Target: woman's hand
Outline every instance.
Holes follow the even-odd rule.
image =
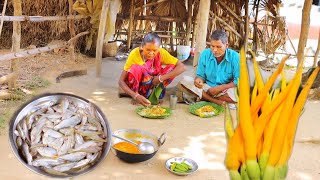
[[[161,83],[163,82],[162,77],[163,76],[159,75],[157,76],[153,76],[152,84],[155,86],[156,86]]]
[[[203,87],[204,83],[202,79],[200,78],[196,78],[194,81],[194,85],[197,87],[201,89]]]
[[[151,102],[143,96],[139,94],[138,94],[136,98],[135,97],[136,102],[146,107],[146,106],[150,106],[151,104]]]

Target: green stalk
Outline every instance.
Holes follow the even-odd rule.
[[[240,173],[236,170],[231,170],[229,171],[230,179],[233,180],[242,180],[241,177]]]
[[[264,174],[265,168],[266,168],[269,157],[269,154],[265,152],[262,152],[262,153],[259,158],[259,163],[258,161],[260,168],[260,177],[262,178]]]
[[[246,169],[249,176],[251,180],[260,180],[260,169],[259,165],[256,160],[247,160],[246,165]]]
[[[244,164],[242,164],[240,171],[241,175],[241,179],[244,180],[250,180],[250,179],[246,170],[246,165]]]
[[[264,172],[263,180],[274,180],[275,174],[275,167],[268,165],[267,165]]]

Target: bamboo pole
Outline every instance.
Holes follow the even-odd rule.
[[[173,43],[174,40],[173,33],[170,33],[170,46],[172,54],[174,51],[174,41]],[[170,22],[172,23],[169,23],[169,27],[172,27],[170,28],[173,32],[174,28],[174,22]]]
[[[3,8],[1,16],[2,17],[5,15],[7,3],[7,0],[5,0],[3,6]],[[0,26],[0,38],[1,36],[1,35],[3,24],[4,21],[1,19]]]
[[[297,53],[296,48],[294,46],[289,34],[287,30],[286,34],[293,49],[295,53],[296,55]]]
[[[195,73],[198,65],[198,61],[200,54],[206,47],[206,42],[207,32],[208,22],[210,7],[210,0],[201,0],[200,3],[198,11],[199,15],[199,24],[197,27],[196,41],[196,45],[195,46],[196,50],[193,62],[194,71]]]
[[[134,19],[137,20],[149,20],[156,21],[173,22],[184,22],[187,20],[184,18],[175,17],[167,16],[134,16]],[[125,19],[129,19],[131,18],[127,16],[117,15],[117,19],[123,20]]]
[[[214,18],[215,18],[219,21],[225,26],[229,29],[237,36],[241,39],[243,38],[236,30],[221,18],[217,16],[212,12],[210,12],[210,15]]]
[[[317,66],[317,62],[320,49],[320,29],[319,27],[319,32],[318,41],[317,50],[316,50],[314,59],[313,66],[315,69]]]
[[[0,16],[0,20],[7,21],[15,22],[16,21],[25,21],[36,22],[53,21],[71,20],[75,20],[87,18],[89,16],[77,15],[59,16],[23,16],[19,15],[21,16]]]
[[[248,43],[249,29],[249,16],[248,5],[249,7],[248,3],[250,2],[246,1],[245,2],[245,37],[243,39],[244,49],[246,53],[248,49],[247,45],[248,47]]]
[[[260,0],[255,0],[254,5],[256,11],[255,16],[255,20],[253,26],[254,26],[253,39],[253,52],[255,52],[256,54],[258,47],[258,40],[257,36],[258,38],[257,31],[258,33],[257,29],[258,30],[257,24],[258,25],[257,23],[258,17],[259,8]]]
[[[195,46],[195,42],[198,29],[199,14],[198,11],[194,11],[194,15],[195,19],[194,17],[193,30],[191,43],[191,47],[194,48]],[[195,0],[194,2],[194,6],[195,5],[199,3],[199,0]]]
[[[70,19],[72,20],[69,20],[68,24],[71,37],[72,38],[76,35],[75,30],[74,20]],[[75,61],[75,51],[74,53],[75,46],[75,42],[71,42],[69,49],[70,56],[72,61]],[[69,10],[69,15],[73,15],[73,0],[68,0]]]
[[[101,73],[102,57],[102,50],[104,41],[104,37],[106,30],[106,23],[107,15],[109,10],[110,0],[104,0],[103,3],[100,18],[98,35],[96,49],[96,75],[97,77],[101,77]]]
[[[160,0],[156,2],[147,3],[149,4],[144,4],[143,6],[136,8],[134,8],[134,10],[135,12],[139,10],[141,10],[146,7],[153,6],[163,2],[167,1],[169,0]]]
[[[13,52],[18,52],[20,51],[21,33],[21,26],[20,22],[13,22],[13,26],[12,41],[12,48]],[[14,14],[16,16],[22,15],[22,11],[21,0],[13,0]],[[18,64],[18,59],[12,59],[11,62],[11,72],[18,74],[19,69]],[[16,78],[12,78],[11,81],[8,82],[8,85],[9,89],[12,89],[16,87]]]
[[[185,41],[185,45],[186,45],[190,46],[191,44],[191,40],[190,42],[191,35],[192,21],[193,7],[192,9],[193,5],[193,0],[189,0],[187,1],[188,3],[188,17],[186,27],[186,36],[184,40]]]
[[[89,32],[88,31],[77,34],[76,36],[72,38],[67,42],[60,43],[46,46],[47,47],[36,48],[34,49],[17,52],[12,53],[8,54],[1,55],[0,57],[0,61],[13,59],[16,58],[26,57],[41,53],[53,50],[59,48],[67,47],[70,46],[70,43],[76,40],[80,37],[84,35],[89,34]]]
[[[225,12],[227,12],[233,17],[240,22],[244,23],[242,19],[235,13],[232,11],[234,10],[232,10],[222,1],[218,1],[218,2],[220,6],[221,7],[227,11]]]
[[[298,55],[296,54],[287,53],[281,52],[274,52],[274,54],[279,54],[286,55],[290,55],[290,57],[293,57]],[[314,55],[304,55],[304,57],[317,57]],[[260,50],[256,51],[259,52],[263,53],[264,52]],[[318,57],[319,59],[319,54]]]
[[[312,4],[312,0],[306,0],[304,3],[304,5],[302,11],[302,15],[301,28],[299,40],[297,56],[298,61],[298,65],[297,68],[303,62],[304,56],[304,49],[305,49],[308,37],[310,25],[310,12]],[[298,68],[297,69],[298,71]]]
[[[127,50],[129,50],[131,45],[132,34],[133,26],[133,22],[135,17],[134,16],[134,9],[135,5],[134,7],[135,0],[131,0],[130,9],[130,14],[129,29],[127,39]]]

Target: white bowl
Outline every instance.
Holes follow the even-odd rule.
[[[196,162],[193,160],[189,158],[181,157],[174,157],[169,159],[165,162],[165,166],[167,170],[177,175],[183,176],[192,174],[193,173],[197,171],[198,170],[198,166]],[[173,162],[175,162],[179,163],[184,162],[191,166],[192,168],[193,169],[189,171],[184,173],[180,172],[176,172],[172,170],[170,169],[172,168],[170,168]]]

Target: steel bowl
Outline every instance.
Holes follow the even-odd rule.
[[[62,98],[67,98],[78,104],[80,106],[88,106],[89,101],[81,97],[75,95],[63,93],[54,93],[52,94],[44,94],[36,97],[21,106],[15,113],[12,118],[10,122],[9,133],[9,139],[12,151],[18,160],[26,167],[32,171],[36,173],[50,177],[57,178],[67,178],[73,177],[90,172],[91,171],[96,168],[99,163],[104,160],[110,150],[111,144],[111,130],[109,125],[107,119],[99,107],[92,103],[96,110],[96,113],[100,121],[104,131],[106,138],[107,142],[103,146],[102,152],[99,158],[89,167],[79,172],[69,174],[65,176],[57,175],[50,174],[44,171],[39,168],[29,165],[28,164],[23,156],[19,153],[16,141],[17,137],[14,132],[18,123],[25,118],[28,114],[36,111],[40,108],[47,105],[53,102],[58,103]]]
[[[155,148],[155,152],[151,154],[135,154],[124,152],[114,148],[113,145],[124,141],[117,138],[113,137],[112,138],[112,144],[111,151],[120,159],[124,161],[129,163],[133,163],[142,162],[150,159],[156,154],[159,149],[164,143],[166,139],[166,133],[162,133],[162,134],[159,138],[156,136],[148,132],[142,130],[136,129],[119,129],[121,130],[114,131],[113,134],[130,140],[136,141],[147,142],[151,143],[154,147]]]
[[[196,162],[193,160],[189,158],[181,157],[175,157],[168,159],[165,163],[165,165],[166,169],[172,173],[180,176],[184,176],[192,174],[198,170],[198,166]],[[191,166],[193,168],[189,171],[184,173],[180,172],[178,172],[171,170],[171,166],[173,162],[175,162],[179,163],[184,162]]]

